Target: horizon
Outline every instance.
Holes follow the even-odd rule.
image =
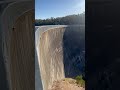
[[[64,17],[70,15],[77,14],[81,14],[85,12],[85,0],[73,0],[75,1],[71,0],[35,0],[35,19],[48,19],[52,17],[55,18],[60,17]]]
[[[35,17],[35,20],[44,20],[54,18],[54,19],[59,18],[60,18],[73,15],[81,15],[79,14],[73,14],[64,16],[56,17],[51,17],[43,19],[39,18],[36,19]],[[86,12],[82,12],[81,14],[85,13]]]

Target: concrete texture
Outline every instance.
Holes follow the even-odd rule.
[[[34,10],[33,12],[34,5],[34,1],[30,1],[30,0],[28,1],[17,1],[9,4],[4,10],[1,16],[2,17],[1,19],[2,27],[1,25],[2,39],[2,47],[3,61],[5,64],[5,71],[7,74],[7,79],[9,90],[34,90],[34,64],[35,66],[34,59],[35,55],[34,50],[34,29],[33,25],[34,19]],[[7,90],[5,89],[0,89],[3,90]],[[1,83],[0,87],[2,85]]]
[[[7,75],[6,71],[5,64],[3,57],[2,48],[3,50],[2,43],[2,30],[1,26],[2,24],[1,19],[1,15],[4,9],[7,5],[8,4],[1,4],[0,2],[0,9],[1,7],[0,12],[0,90],[9,90],[8,86]]]
[[[5,64],[3,57],[2,48],[2,32],[0,28],[0,90],[10,90],[8,88],[8,84],[6,71]]]
[[[12,90],[34,90],[34,72],[33,74],[34,70],[34,63],[35,65],[34,60],[35,55],[34,52],[34,39],[33,35],[34,37],[33,23],[34,17],[33,19],[34,14],[33,11],[29,11],[29,12],[24,13],[16,22],[14,26],[14,30],[13,28],[11,35],[10,50],[11,51],[10,54],[10,72],[11,72],[10,74],[11,78]]]
[[[36,47],[38,58],[39,65],[41,78],[43,89],[44,90],[48,90],[48,88],[50,88],[55,80],[60,80],[66,77],[70,77],[72,78],[78,75],[83,74],[84,74],[84,65],[85,61],[84,57],[85,47],[84,43],[85,41],[85,30],[84,32],[85,27],[83,26],[56,26],[53,28],[47,28],[47,30],[40,31],[41,29],[39,28],[37,29],[36,34]],[[38,89],[36,90],[41,90],[39,89]]]
[[[37,51],[35,49],[35,90],[43,90],[42,81],[41,80],[41,76],[39,66],[38,60]]]

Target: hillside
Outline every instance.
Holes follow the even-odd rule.
[[[60,17],[54,18],[53,17],[46,19],[36,19],[35,22],[35,26],[46,25],[76,25],[85,24],[85,13],[81,13],[83,14],[79,14],[75,15],[76,14],[72,15],[69,15],[64,17]]]

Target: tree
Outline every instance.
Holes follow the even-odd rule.
[[[71,15],[70,15],[63,17],[59,17],[55,18],[53,17],[46,19],[41,20],[43,19],[37,19],[35,20],[35,24],[36,26],[45,25],[76,25],[85,24],[85,13],[81,13],[83,14]]]

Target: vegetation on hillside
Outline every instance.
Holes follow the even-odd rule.
[[[81,74],[79,77],[78,75],[75,79],[77,84],[83,87],[85,87],[85,81],[82,76]]]
[[[60,17],[54,18],[52,17],[48,19],[42,19],[44,20],[40,19],[36,19],[35,22],[35,26],[48,25],[76,25],[85,24],[85,13],[81,13],[83,14],[71,15],[69,15],[64,17]]]

